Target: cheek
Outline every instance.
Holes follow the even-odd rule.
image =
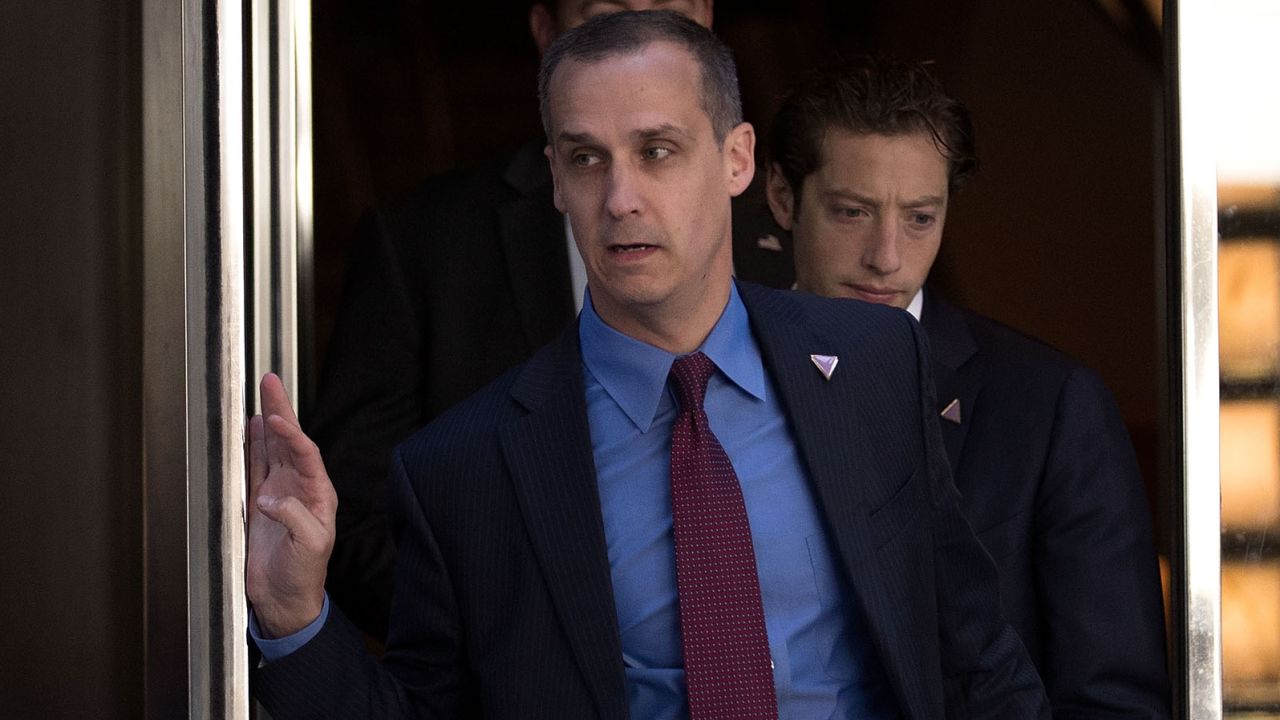
[[[821,231],[816,233],[815,254],[820,261],[838,267],[842,267],[857,264],[861,254],[868,243],[868,232],[864,227],[848,224],[839,224],[832,222],[824,225]]]
[[[911,264],[913,273],[922,278],[927,275],[937,255],[940,245],[940,237],[934,237],[924,240],[915,246],[909,260]]]
[[[796,240],[797,263],[804,266],[810,279],[824,279],[840,273],[846,268],[856,263],[856,245],[847,235],[828,231],[821,231],[812,233],[802,234],[802,238]]]

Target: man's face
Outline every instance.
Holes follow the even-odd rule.
[[[540,53],[544,53],[555,37],[597,15],[628,10],[671,10],[687,16],[705,27],[711,27],[713,0],[548,0],[548,2],[533,4],[530,13],[530,28]],[[555,13],[553,17],[548,7],[554,7]]]
[[[798,199],[780,172],[770,172],[767,195],[776,221],[793,234],[798,287],[816,294],[854,298],[906,308],[924,282],[940,247],[948,200],[948,162],[924,132],[904,135],[856,134],[832,128],[824,141],[820,168],[806,178]]]
[[[752,127],[744,122],[718,143],[700,98],[700,70],[689,51],[669,42],[656,42],[633,54],[616,56],[591,63],[568,60],[558,67],[549,85],[550,144],[546,150],[553,171],[556,208],[568,214],[576,241],[586,267],[593,303],[605,321],[627,333],[629,319],[646,318],[650,321],[698,320],[707,303],[721,302],[713,310],[717,317],[728,291],[731,272],[730,198],[746,189],[754,172]]]

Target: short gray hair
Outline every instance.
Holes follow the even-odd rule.
[[[616,56],[636,53],[654,42],[667,41],[686,48],[693,56],[700,67],[702,106],[710,120],[716,140],[721,143],[731,130],[742,122],[742,105],[736,70],[731,51],[707,28],[676,12],[662,11],[626,11],[599,15],[564,33],[551,44],[542,60],[538,81],[540,108],[544,132],[551,138],[551,124],[549,108],[549,85],[554,72],[564,60],[592,63]]]

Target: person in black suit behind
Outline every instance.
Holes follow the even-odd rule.
[[[553,204],[551,178],[540,138],[523,146],[511,160],[457,171],[428,180],[395,209],[370,211],[362,220],[352,247],[344,293],[326,355],[316,402],[302,418],[304,427],[319,445],[339,494],[338,539],[330,564],[328,588],[367,635],[385,639],[394,553],[386,516],[386,480],[392,448],[423,425],[556,338],[580,308],[585,274],[566,230],[566,219]],[[581,0],[532,3],[529,13],[531,34],[541,54],[558,34],[599,13],[658,6],[684,14],[708,27],[712,20],[713,0],[622,0],[606,3]],[[776,284],[785,271],[774,252],[744,238],[733,251],[739,277]]]
[[[998,564],[1005,609],[1044,678],[1057,717],[1168,718],[1170,709],[1159,579],[1145,495],[1129,439],[1110,394],[1096,375],[1053,349],[989,319],[951,305],[924,283],[940,245],[949,201],[959,184],[976,169],[971,124],[965,107],[947,95],[924,65],[879,58],[863,58],[814,71],[785,98],[770,129],[767,195],[776,220],[793,235],[797,287],[822,295],[853,298],[905,308],[919,319],[930,342],[933,377],[946,448],[966,516]]]
[[[934,411],[922,338],[915,321],[892,309],[765,288],[732,279],[731,201],[754,177],[754,129],[742,120],[733,59],[710,31],[673,12],[623,12],[596,18],[558,38],[544,59],[540,87],[556,205],[568,214],[588,274],[588,295],[577,323],[523,363],[397,447],[390,482],[398,552],[389,647],[380,663],[365,651],[359,634],[323,590],[327,556],[333,546],[336,498],[316,448],[299,429],[277,377],[263,378],[263,416],[252,418],[246,585],[252,607],[251,632],[264,660],[251,672],[252,691],[274,717],[694,718],[698,720],[846,716],[911,719],[1048,717],[1047,697],[1020,641],[1001,613],[995,568],[960,512]],[[706,371],[702,390],[688,389],[690,366]]]

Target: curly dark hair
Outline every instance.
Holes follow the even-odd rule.
[[[862,56],[809,71],[784,98],[768,132],[768,156],[779,168],[798,198],[805,178],[819,168],[823,143],[829,127],[860,134],[900,135],[926,132],[932,137],[940,153],[947,159],[949,191],[954,192],[977,171],[971,116],[962,103],[947,95],[939,81],[929,71],[926,63],[901,61],[881,56]]]

